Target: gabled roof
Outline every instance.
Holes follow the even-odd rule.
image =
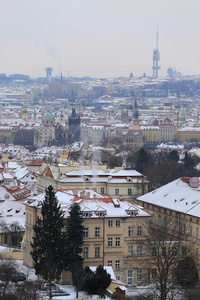
[[[153,191],[142,196],[138,197],[138,200],[161,207],[197,217],[200,217],[200,187],[198,182],[198,187],[194,187],[194,181],[190,181],[190,178],[186,177],[185,179],[184,177],[173,181],[172,182],[161,187]]]

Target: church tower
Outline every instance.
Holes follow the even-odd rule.
[[[140,131],[139,116],[139,111],[137,103],[137,99],[135,97],[135,103],[133,111],[134,120],[133,118],[133,130],[138,131]]]

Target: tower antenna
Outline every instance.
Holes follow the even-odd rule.
[[[153,72],[153,76],[154,78],[158,78],[158,70],[160,69],[160,65],[159,67],[158,63],[160,59],[160,54],[158,48],[158,26],[157,24],[157,28],[156,43],[156,49],[153,50],[153,67],[152,65]]]

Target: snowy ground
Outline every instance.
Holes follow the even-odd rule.
[[[131,296],[133,297],[137,295],[147,295],[151,294],[155,296],[154,300],[158,299],[159,290],[157,289],[155,284],[151,284],[153,285],[144,286],[132,287],[128,287],[126,293],[127,296]],[[23,265],[22,261],[17,261],[17,270],[22,272],[26,275],[27,279],[28,280],[32,281],[37,279],[38,278],[35,274],[35,273],[34,269],[27,268],[27,267]],[[57,285],[62,289],[66,290],[71,294],[68,296],[59,296],[53,297],[53,299],[62,300],[75,300],[76,298],[76,292],[75,288],[71,285]],[[81,300],[85,300],[89,299],[96,300],[102,299],[99,296],[95,295],[90,296],[88,295],[84,292],[79,292],[79,295],[78,299]],[[181,291],[179,290],[173,289],[172,291],[173,295],[173,299],[176,300],[184,299],[181,295]],[[47,300],[49,299],[45,292],[41,292],[41,299],[43,300]],[[169,292],[169,295],[168,299],[172,299],[172,294],[171,296]],[[106,300],[110,300],[111,298],[107,296],[105,298]]]

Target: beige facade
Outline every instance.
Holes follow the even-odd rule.
[[[51,145],[55,139],[55,127],[53,126],[48,126],[42,125],[38,127],[35,127],[34,130],[34,146],[39,147]]]
[[[150,214],[156,217],[158,221],[167,220],[167,223],[171,225],[172,228],[179,228],[186,235],[189,242],[186,245],[185,254],[189,256],[189,251],[195,260],[200,273],[200,223],[199,198],[199,178],[192,178],[184,177],[176,180],[158,189],[137,198],[137,203],[140,205]]]
[[[145,238],[143,235],[143,226],[149,219],[150,215],[135,204],[130,203],[124,199],[114,198],[96,193],[92,190],[79,190],[76,189],[60,191],[56,192],[56,196],[61,207],[61,209],[66,211],[65,215],[67,220],[69,204],[74,203],[75,199],[80,205],[84,220],[83,224],[84,228],[84,239],[83,250],[84,266],[95,266],[102,265],[107,266],[112,266],[118,279],[130,285],[142,282],[145,271],[142,266],[142,262],[144,258],[143,242]],[[33,262],[30,254],[31,250],[30,243],[34,234],[33,227],[36,222],[38,216],[41,217],[41,204],[44,198],[44,194],[35,197],[31,197],[25,202],[26,208],[25,235],[24,244],[24,263],[26,266],[33,267]],[[69,281],[69,277],[63,272],[62,281],[65,282]],[[65,196],[65,201],[63,202],[62,191]]]
[[[96,169],[95,166],[86,166],[90,168],[77,169],[75,168],[67,172],[67,168],[61,168],[51,165],[47,165],[42,171],[37,174],[37,181],[38,193],[44,192],[47,187],[51,184],[55,189],[78,188],[87,188],[92,189],[98,193],[113,196],[119,196],[126,199],[126,200],[133,201],[140,195],[141,195],[148,191],[148,182],[142,174],[134,170],[125,170],[122,168],[116,168],[112,170],[107,170],[106,166],[102,166],[102,170],[99,165],[98,169]]]

